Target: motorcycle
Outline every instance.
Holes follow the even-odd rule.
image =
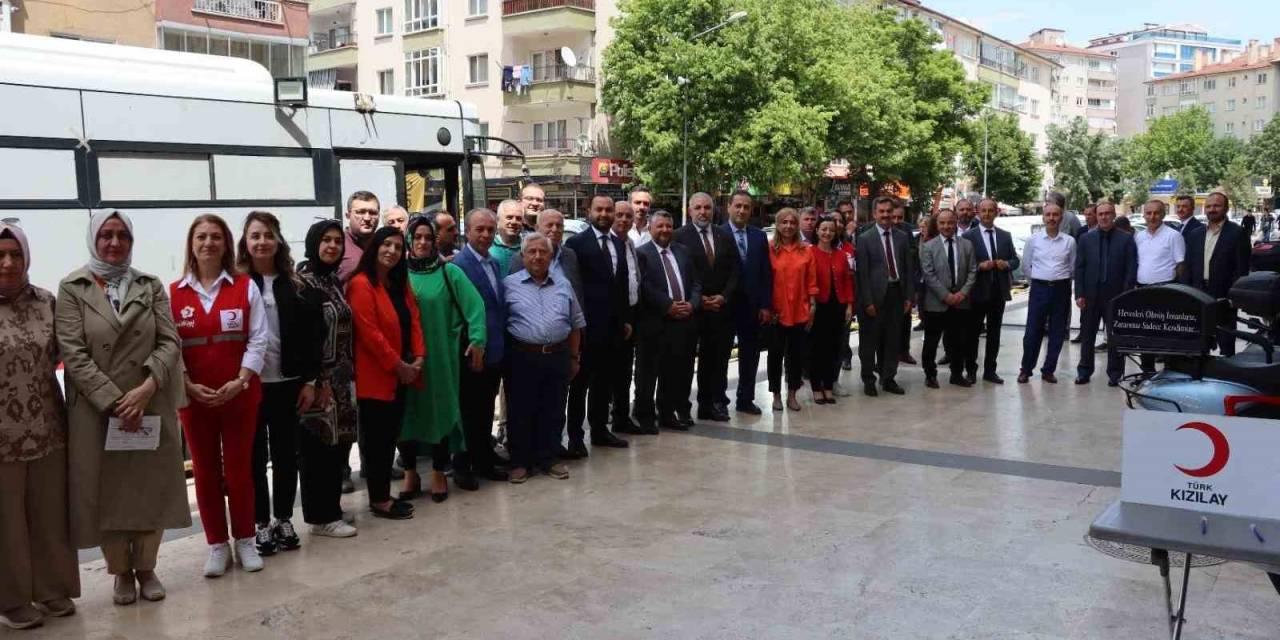
[[[1227,299],[1216,299],[1184,285],[1162,285],[1129,291],[1113,300],[1111,312],[1126,317],[1151,316],[1150,309],[1163,309],[1155,313],[1182,320],[1182,325],[1163,323],[1161,331],[1144,331],[1130,323],[1114,322],[1108,329],[1108,341],[1131,358],[1141,354],[1164,356],[1164,369],[1157,372],[1145,371],[1123,377],[1120,385],[1129,408],[1280,420],[1280,361],[1276,357],[1276,346],[1280,339],[1280,273],[1261,271],[1244,276],[1233,284]],[[1219,334],[1248,343],[1245,348],[1232,356],[1212,356],[1209,351]],[[1264,567],[1276,591],[1280,594],[1280,576],[1275,567]],[[1233,317],[1235,326],[1222,326],[1221,318]]]

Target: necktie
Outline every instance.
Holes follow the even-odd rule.
[[[994,234],[994,229],[987,229],[986,232],[988,236],[989,246],[989,253],[988,260],[996,260],[996,246]]]
[[[608,245],[609,244],[607,235],[599,235],[600,246],[609,266],[611,273],[615,272],[611,254]]]
[[[886,230],[883,233],[884,248],[889,278],[892,281],[898,280],[898,273],[896,265],[896,260],[892,249],[891,236],[891,232]]]
[[[735,231],[737,238],[737,242],[740,253],[741,260],[745,263],[747,259],[747,247],[746,232],[744,229]]]
[[[704,250],[708,261],[708,265],[713,266],[715,261],[715,256],[712,246],[710,225],[702,230],[702,238],[704,246]]]
[[[683,293],[675,273],[674,267],[671,262],[669,251],[665,249],[662,251],[663,265],[673,302],[684,301]]]
[[[953,240],[952,238],[947,238],[947,254],[951,279],[951,288],[954,293],[957,285],[958,274],[957,273]]]

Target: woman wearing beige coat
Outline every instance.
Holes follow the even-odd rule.
[[[78,548],[101,547],[109,573],[115,576],[114,602],[120,606],[134,603],[140,586],[143,599],[162,600],[166,594],[154,571],[163,529],[191,526],[176,408],[182,396],[180,347],[165,288],[157,278],[129,267],[133,241],[131,221],[122,213],[107,210],[91,217],[88,239],[91,257],[89,264],[65,277],[60,286],[56,307],[57,339],[63,355],[69,417],[69,488],[71,539]],[[109,417],[119,418],[127,429],[140,427],[143,417],[158,416],[161,426],[156,450],[105,451]]]

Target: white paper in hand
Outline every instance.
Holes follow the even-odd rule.
[[[142,416],[141,425],[136,431],[127,431],[123,429],[124,423],[119,417],[109,417],[105,447],[105,451],[139,451],[156,450],[158,447],[161,428],[161,416]]]

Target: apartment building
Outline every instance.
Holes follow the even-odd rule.
[[[1122,138],[1145,132],[1147,119],[1145,112],[1147,81],[1193,71],[1198,56],[1211,63],[1221,61],[1229,54],[1237,53],[1245,49],[1242,40],[1210,35],[1205,28],[1190,24],[1162,25],[1148,23],[1140,29],[1090,39],[1088,49],[1114,56],[1116,60],[1117,88],[1117,132]]]
[[[1261,131],[1277,112],[1280,101],[1280,37],[1266,45],[1251,40],[1244,51],[1226,54],[1225,58],[1212,63],[1202,57],[1194,61],[1192,70],[1146,82],[1145,119],[1150,120],[1198,106],[1207,110],[1213,122],[1215,135],[1236,137],[1246,141]]]
[[[61,0],[57,3],[37,2],[26,0],[0,0],[0,32],[9,32],[146,47],[154,47],[156,43],[156,15],[152,5],[132,0]]]
[[[1062,65],[1057,84],[1057,95],[1051,114],[1051,122],[1062,127],[1077,118],[1084,118],[1088,123],[1090,133],[1115,136],[1117,132],[1117,77],[1114,58],[1108,54],[1073,46],[1068,43],[1062,30],[1047,28],[1034,32],[1022,46]]]

